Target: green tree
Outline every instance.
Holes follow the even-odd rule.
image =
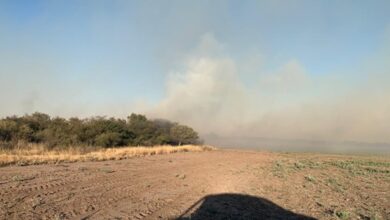
[[[132,141],[131,145],[143,145],[150,146],[159,144],[157,138],[160,134],[158,129],[156,125],[151,121],[147,119],[144,115],[134,114],[133,112],[128,118],[128,127],[131,132],[135,135],[135,137]]]
[[[170,133],[172,138],[178,145],[187,144],[196,144],[199,138],[198,134],[191,128],[187,126],[183,125],[176,124],[171,128]]]

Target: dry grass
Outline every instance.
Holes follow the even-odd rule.
[[[209,146],[198,146],[194,145],[174,146],[165,146],[143,147],[132,147],[110,148],[105,149],[89,148],[70,148],[66,150],[46,150],[43,146],[37,145],[32,145],[26,149],[0,150],[0,166],[4,166],[16,164],[17,165],[27,165],[38,164],[55,163],[66,162],[91,161],[118,160],[149,155],[168,154],[180,152],[197,152],[213,150],[216,148]]]

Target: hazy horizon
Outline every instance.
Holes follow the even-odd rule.
[[[390,137],[390,40],[390,1],[380,1],[209,1],[0,1],[0,117],[32,113],[37,111],[65,117],[77,116],[84,117],[103,115],[123,118],[133,112],[143,114],[150,118],[162,118],[186,124],[194,128],[204,137],[235,137],[237,141],[231,140],[225,145],[246,144],[238,139],[304,140],[313,145],[312,149],[332,148],[329,143],[369,143],[381,145],[375,151],[389,151]],[[278,147],[266,142],[257,144]],[[301,146],[306,144],[290,142]],[[334,148],[343,147],[334,144]],[[282,141],[279,146],[287,144]]]

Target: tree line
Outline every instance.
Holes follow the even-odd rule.
[[[130,146],[142,146],[165,145],[200,144],[198,133],[188,126],[161,119],[150,120],[143,115],[133,113],[125,119],[100,117],[94,117],[83,119],[75,117],[67,119],[59,117],[51,117],[46,114],[37,112],[32,114],[28,114],[20,117],[16,116],[8,117],[0,119],[0,143],[2,147],[13,148],[18,143],[41,143],[50,148],[65,148],[71,146],[90,146],[107,147]]]

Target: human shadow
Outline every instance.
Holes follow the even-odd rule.
[[[254,219],[252,220],[261,219],[292,219],[315,220],[314,218],[295,213],[287,210],[264,198],[240,194],[225,194],[207,195],[195,203],[190,207],[180,216],[175,219],[180,220],[188,220],[209,219],[218,220],[225,219],[223,220],[232,219],[236,220],[245,219]]]

